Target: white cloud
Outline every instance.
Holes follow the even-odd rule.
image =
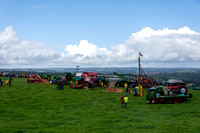
[[[106,48],[100,48],[86,40],[81,40],[79,44],[74,44],[66,45],[65,50],[61,53],[59,53],[40,42],[33,41],[27,40],[23,40],[17,37],[16,33],[10,25],[0,34],[0,66],[3,67],[49,67],[73,67],[77,65],[83,66],[97,66],[95,67],[104,66],[137,66],[138,52],[140,51],[144,56],[142,59],[143,66],[162,67],[195,67],[189,64],[195,63],[198,68],[200,65],[200,34],[186,27],[181,28],[177,30],[171,30],[167,28],[160,30],[154,30],[148,27],[144,28],[140,31],[132,34],[130,38],[126,40],[124,44],[120,44],[112,46],[110,51]]]
[[[78,64],[83,64],[87,66],[94,66],[99,65],[103,66],[103,65],[108,63],[108,60],[107,60],[109,57],[111,52],[109,51],[105,48],[99,48],[95,45],[91,43],[90,43],[86,40],[81,40],[79,45],[66,45],[66,49],[65,47],[66,53],[64,53],[61,55],[68,59],[72,59],[71,62]]]
[[[16,36],[16,32],[13,30],[12,26],[8,26],[10,27],[6,27],[4,32],[0,33],[0,56],[1,54],[0,61],[0,66],[3,67],[29,67],[33,66],[33,67],[37,66],[48,65],[50,59],[51,59],[55,56],[59,56],[59,54],[58,54],[49,48],[44,45],[43,43],[39,42],[23,40]]]
[[[147,62],[154,62],[154,61],[162,63],[163,61],[171,63],[174,62],[181,62],[196,61],[200,61],[200,51],[199,53],[200,47],[200,34],[196,32],[191,30],[187,27],[184,27],[177,30],[171,30],[167,29],[159,30],[156,31],[148,27],[147,27],[136,33],[133,33],[131,37],[127,40],[125,45],[123,46],[125,47],[134,49],[137,53],[137,51],[141,51],[142,52],[144,56],[143,60]]]

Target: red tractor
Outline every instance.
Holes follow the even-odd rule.
[[[75,77],[75,83],[72,82],[74,81],[71,81],[70,86],[70,87],[75,88],[82,88],[86,86],[91,87],[97,86],[97,73],[89,72],[85,72],[81,73],[77,73]]]
[[[188,90],[186,87],[186,83],[181,80],[169,79],[171,80],[166,81],[165,87],[166,86],[168,90],[168,94],[171,95],[182,94],[186,94]]]

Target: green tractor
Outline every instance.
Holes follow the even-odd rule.
[[[70,81],[75,81],[75,74],[74,74],[70,72],[65,72],[65,77],[64,81],[66,85],[70,85]]]
[[[104,76],[97,76],[97,80],[98,86],[102,87],[106,85],[107,86],[109,86],[110,83],[109,82]]]
[[[119,76],[120,80],[116,82],[115,86],[120,87],[124,87],[126,86],[131,87],[129,86],[133,84],[133,83],[130,78],[129,76],[124,76],[126,75],[119,74],[115,72],[112,74]]]
[[[132,83],[128,77],[123,77],[122,79],[115,83],[117,84],[115,86],[119,87],[123,87],[127,86],[130,87],[131,83]]]

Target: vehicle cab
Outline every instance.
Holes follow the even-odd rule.
[[[156,103],[157,101],[157,99],[156,98],[164,95],[163,86],[158,86],[160,87],[152,88],[148,89],[146,97],[146,102],[151,103]]]

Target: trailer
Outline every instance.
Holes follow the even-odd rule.
[[[43,79],[38,75],[30,75],[27,79],[27,83],[36,83],[49,84],[49,82]]]
[[[151,104],[162,103],[166,103],[170,102],[175,103],[175,104],[180,102],[189,100],[189,98],[192,98],[192,94],[190,93],[182,94],[170,95],[169,96],[165,90],[166,88],[162,86],[158,86],[160,87],[152,88],[148,89],[146,97],[146,102]]]

